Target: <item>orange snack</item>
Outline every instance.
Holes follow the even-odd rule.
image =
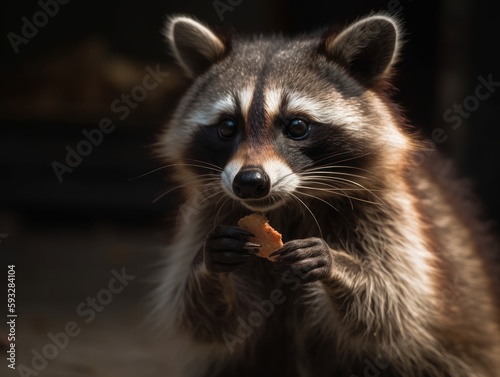
[[[259,252],[255,255],[265,258],[269,258],[269,255],[283,246],[282,235],[269,225],[268,220],[264,215],[256,213],[241,218],[238,222],[238,226],[243,229],[255,235],[255,237],[250,237],[251,241],[261,245]],[[272,261],[274,258],[270,258]]]

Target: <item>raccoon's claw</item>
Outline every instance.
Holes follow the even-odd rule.
[[[282,273],[290,269],[296,275],[300,278],[303,283],[309,283],[330,278],[331,273],[332,263],[332,255],[328,244],[323,240],[319,238],[306,238],[308,239],[295,240],[287,242],[283,247],[269,256],[276,256],[273,266],[273,272]]]
[[[218,226],[206,237],[204,253],[206,266],[209,270],[215,272],[229,272],[234,270],[243,264],[249,259],[254,257],[257,252],[260,245],[247,241],[247,237],[254,235],[237,227],[227,226]]]
[[[224,226],[220,225],[216,227],[208,237],[217,238],[234,238],[242,240],[246,240],[247,237],[253,237],[254,234],[235,226]]]
[[[256,243],[250,242],[246,242],[244,248],[250,251],[255,251],[255,253],[257,253],[259,248],[262,246]]]

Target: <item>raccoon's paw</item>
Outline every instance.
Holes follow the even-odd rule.
[[[256,258],[255,254],[259,251],[259,245],[248,241],[247,238],[254,235],[238,227],[230,226],[217,226],[207,237],[205,241],[204,254],[205,263],[208,270],[214,272],[230,272],[242,265],[251,258]]]
[[[281,273],[290,270],[301,279],[302,282],[307,283],[328,279],[331,275],[332,260],[332,256],[330,248],[326,242],[320,238],[308,238],[286,242],[283,247],[270,255],[276,257],[273,267],[274,272]]]

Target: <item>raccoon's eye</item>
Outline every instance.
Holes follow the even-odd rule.
[[[285,132],[287,136],[293,139],[298,140],[304,139],[310,134],[311,125],[305,121],[301,119],[293,119],[285,126]]]
[[[234,138],[237,134],[238,132],[236,123],[232,120],[228,119],[224,119],[219,125],[219,135],[222,139],[226,139],[226,140]]]

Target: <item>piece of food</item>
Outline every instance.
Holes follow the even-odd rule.
[[[238,222],[238,226],[243,229],[255,235],[255,237],[250,237],[251,241],[261,245],[259,252],[255,255],[272,260],[275,258],[269,258],[269,255],[283,246],[282,235],[269,225],[268,220],[264,215],[256,213],[241,218]]]

